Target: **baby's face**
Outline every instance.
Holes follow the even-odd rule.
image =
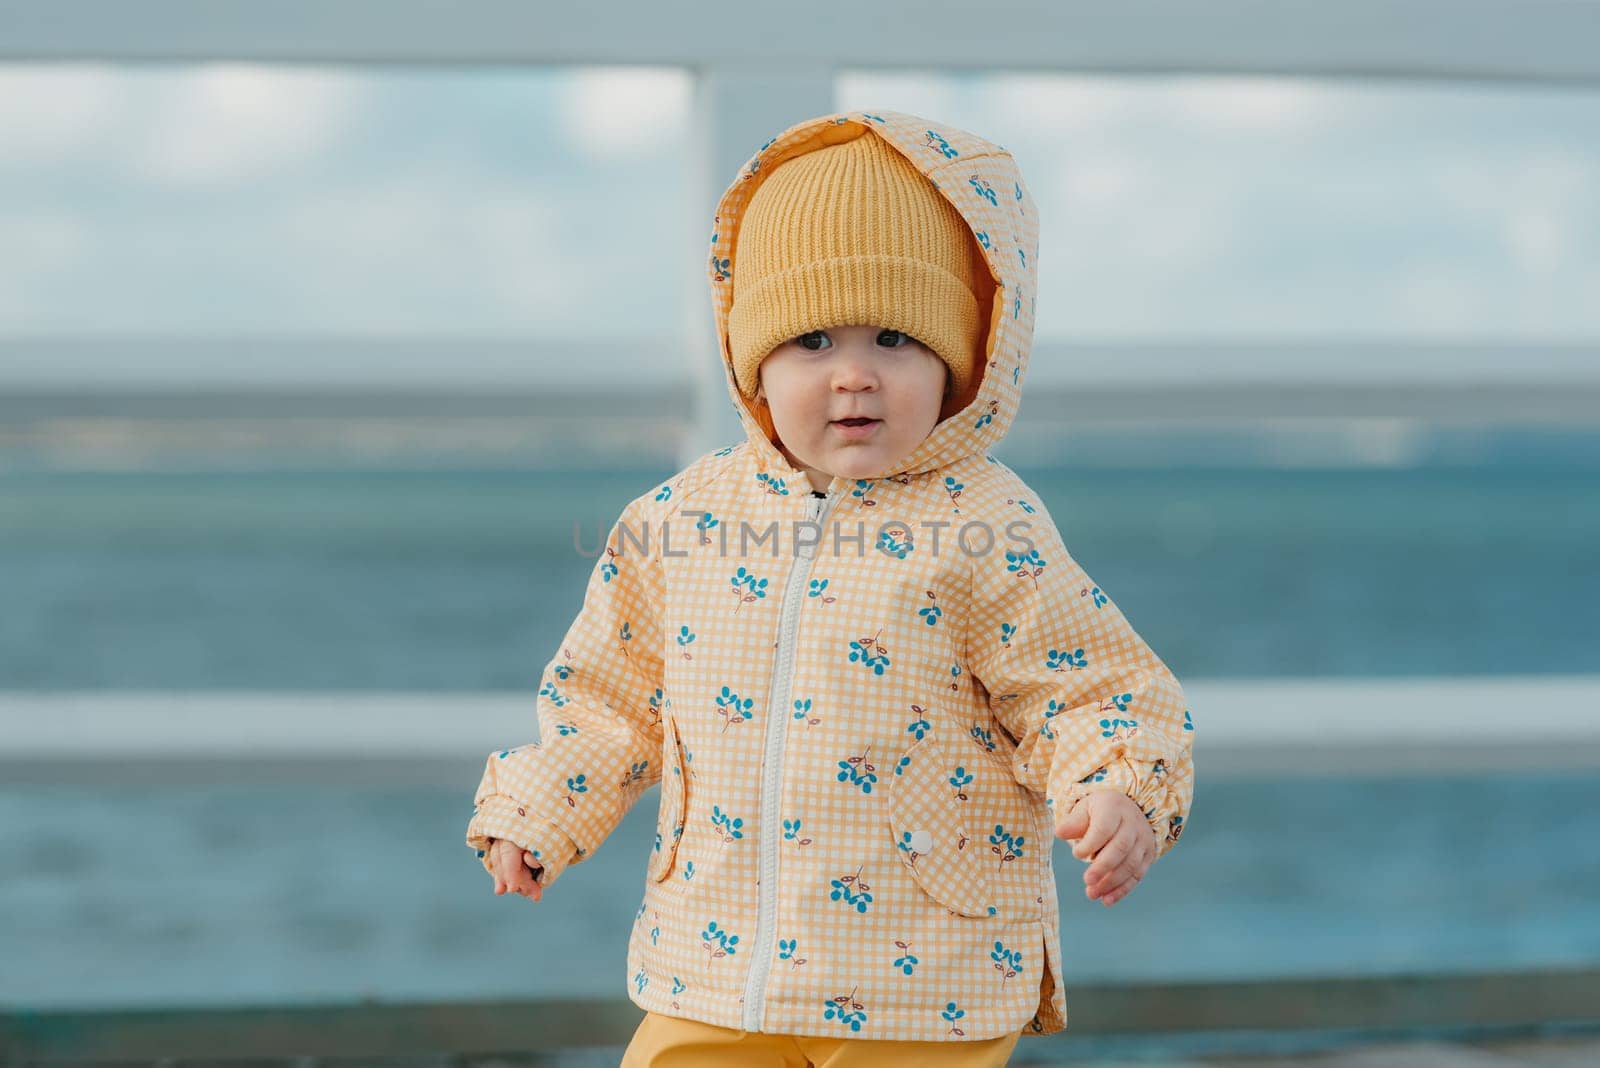
[[[885,469],[912,452],[937,424],[949,371],[940,356],[902,332],[869,325],[847,325],[811,332],[783,343],[766,356],[759,367],[760,382],[784,451],[817,482],[816,474],[857,478]],[[854,417],[871,420],[861,427],[842,422]]]

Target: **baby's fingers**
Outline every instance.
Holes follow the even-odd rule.
[[[1117,884],[1100,891],[1098,895],[1103,905],[1109,906],[1127,896],[1138,883],[1141,875],[1131,872]]]
[[[495,883],[495,895],[502,895],[509,891],[531,899],[535,901],[539,900],[542,894],[542,888],[537,881],[529,877],[520,877],[510,882],[497,877]]]
[[[521,856],[521,865],[518,877],[523,880],[531,890],[532,900],[538,901],[542,895],[542,886],[539,879],[543,872],[542,866],[531,851],[522,851]]]
[[[508,858],[508,866],[514,873],[510,879],[511,886],[516,892],[534,901],[540,900],[542,893],[542,887],[537,878],[542,872],[542,866],[538,864],[532,852],[518,849],[515,859]]]

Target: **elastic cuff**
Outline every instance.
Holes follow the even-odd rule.
[[[1148,806],[1139,800],[1140,787],[1149,783],[1149,775],[1138,776],[1130,762],[1125,759],[1119,759],[1098,770],[1085,781],[1073,782],[1054,799],[1052,819],[1058,822],[1087,795],[1098,790],[1108,790],[1129,797],[1144,813]],[[1168,837],[1169,819],[1157,809],[1146,817],[1152,834],[1155,850],[1152,860],[1158,859],[1173,845]]]
[[[514,800],[503,796],[493,796],[483,800],[469,823],[465,843],[476,851],[486,870],[492,875],[496,874],[489,853],[491,839],[505,839],[534,854],[543,871],[537,882],[547,889],[576,858],[577,848],[570,838],[556,825]]]

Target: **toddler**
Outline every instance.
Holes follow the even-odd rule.
[[[628,949],[629,995],[646,1013],[622,1063],[1003,1065],[1021,1035],[1057,1033],[1067,1025],[1051,842],[1062,837],[1085,864],[1085,894],[1109,906],[1127,896],[1180,836],[1193,794],[1192,727],[1179,682],[1069,554],[1047,510],[1023,479],[989,453],[1014,420],[1034,329],[1038,214],[1010,153],[960,129],[885,110],[803,120],[764,145],[719,200],[708,265],[724,369],[747,439],[707,454],[624,507],[591,574],[583,607],[545,671],[537,699],[540,741],[489,755],[466,836],[501,892],[538,899],[569,866],[593,854],[648,785],[661,783],[657,830]]]

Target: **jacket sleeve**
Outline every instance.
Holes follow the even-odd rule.
[[[534,853],[543,868],[540,885],[551,885],[566,867],[589,856],[611,832],[645,789],[661,779],[663,658],[661,561],[655,553],[642,551],[654,537],[641,498],[629,504],[610,531],[589,578],[582,608],[543,674],[536,700],[539,740],[489,754],[465,837],[492,875],[488,850],[491,839],[505,838]]]
[[[1159,859],[1177,842],[1186,821],[1193,795],[1192,724],[1180,682],[1133,629],[1117,607],[1070,556],[1048,512],[1038,505],[1033,514],[1000,524],[991,552],[973,555],[973,597],[967,635],[967,665],[988,693],[989,705],[998,722],[1016,742],[1011,771],[1020,783],[1045,797],[1057,822],[1091,790],[1112,789],[1131,797],[1149,820]]]

